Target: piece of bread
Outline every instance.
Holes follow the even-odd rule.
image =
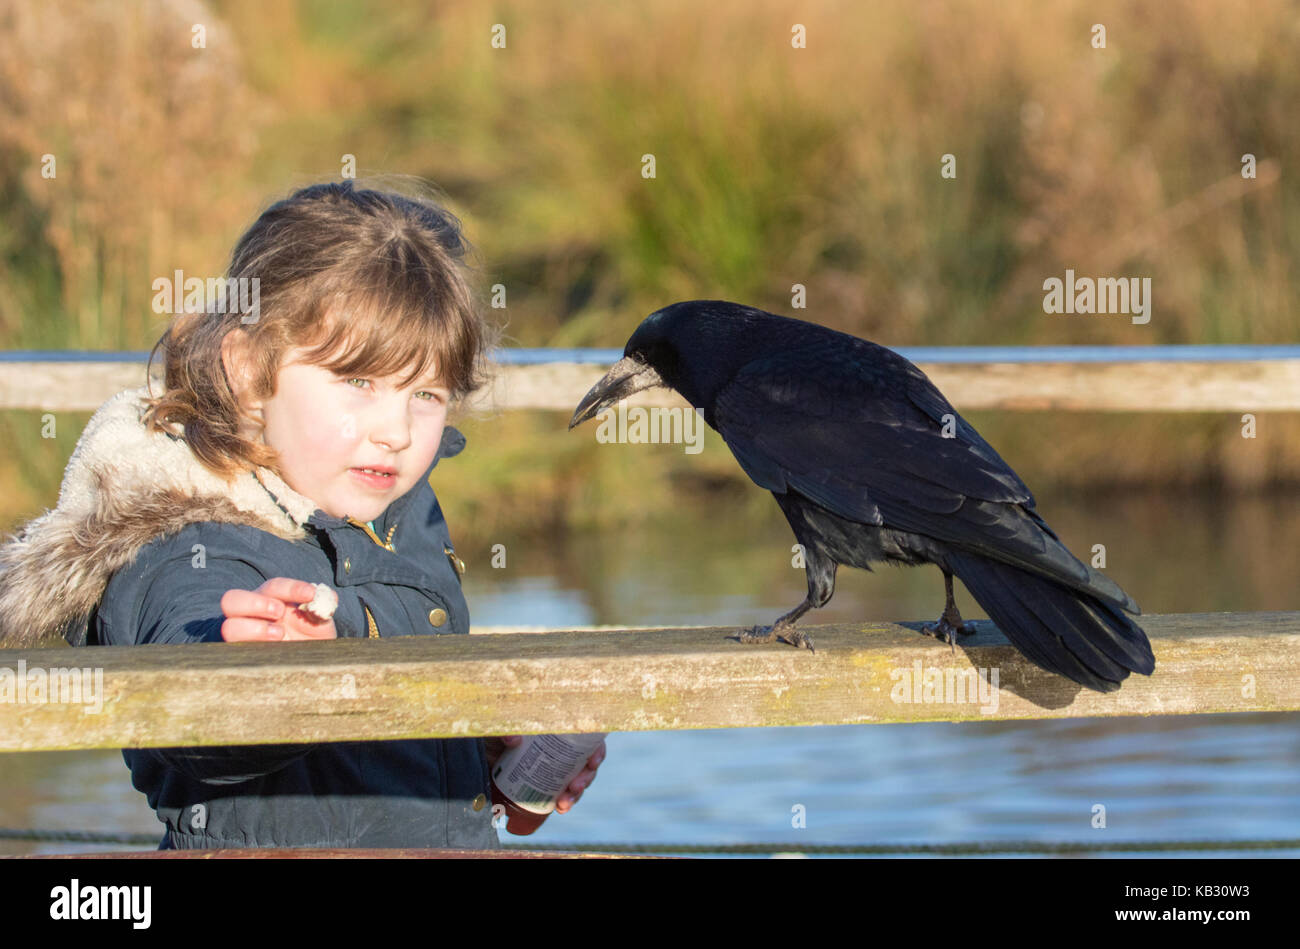
[[[306,603],[300,604],[299,609],[322,621],[331,619],[338,605],[338,595],[327,583],[315,583],[315,594],[312,600]]]

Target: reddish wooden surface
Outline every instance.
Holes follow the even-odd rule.
[[[621,858],[646,859],[634,855],[576,852],[531,852],[508,850],[406,849],[292,848],[242,848],[238,849],[143,851],[37,855],[33,856],[0,856],[0,859],[124,859],[132,860],[213,859],[540,859]]]

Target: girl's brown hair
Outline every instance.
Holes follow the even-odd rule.
[[[222,342],[230,331],[241,333],[250,373],[248,384],[256,397],[273,396],[276,375],[288,350],[306,347],[300,361],[351,376],[384,377],[408,369],[398,384],[404,387],[435,368],[456,401],[484,385],[487,353],[497,340],[468,277],[468,246],[457,218],[429,198],[358,188],[347,181],[306,187],[267,208],[235,245],[226,279],[258,279],[258,313],[220,312],[211,303],[204,312],[178,314],[149,355],[165,347],[164,393],[146,401],[145,425],[154,432],[182,428],[188,445],[202,465],[227,480],[250,467],[266,466],[279,473],[275,450],[240,434],[240,420],[258,421],[242,409],[223,367]]]

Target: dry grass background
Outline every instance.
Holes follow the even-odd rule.
[[[305,183],[339,177],[342,155],[355,154],[359,173],[403,171],[443,187],[481,253],[487,279],[508,286],[507,336],[514,345],[619,346],[644,314],[677,298],[726,297],[820,322],[892,345],[1295,342],[1300,223],[1297,177],[1300,7],[1278,0],[1253,3],[1248,14],[1226,0],[1176,0],[1152,6],[1073,0],[1056,3],[816,3],[799,10],[809,48],[792,50],[788,4],[665,0],[631,5],[450,0],[437,4],[166,0],[0,3],[0,340],[10,348],[148,349],[166,324],[148,308],[154,276],[220,273],[235,238],[266,203]],[[473,448],[445,472],[452,523],[541,529],[576,519],[611,524],[743,486],[743,477],[716,438],[699,457],[672,448],[600,451],[590,431],[566,436],[558,415],[523,413],[467,420]],[[1295,484],[1300,478],[1300,420],[1290,414],[1262,417],[1257,440],[1241,439],[1239,416],[976,414],[972,419],[1032,485]],[[11,522],[50,504],[84,416],[60,416],[58,440],[40,440],[38,413],[7,413],[0,421],[11,449],[0,519]],[[1081,274],[1152,277],[1154,317],[1143,327],[1121,318],[1049,317],[1042,312],[1042,280],[1071,267]],[[790,311],[790,284],[807,285],[809,309]],[[1241,155],[1257,155],[1259,178],[1240,179]],[[507,25],[507,49],[490,48],[491,24]],[[939,177],[942,154],[957,156],[957,180]],[[656,155],[657,179],[640,177],[642,154]],[[1092,24],[1107,27],[1107,49],[1091,48]],[[58,160],[57,179],[40,176],[45,153]],[[193,24],[206,28],[206,49],[191,48]]]

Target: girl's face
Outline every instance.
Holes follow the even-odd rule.
[[[450,392],[433,374],[402,389],[396,387],[400,375],[383,379],[343,377],[325,368],[296,362],[302,350],[290,350],[278,373],[275,395],[251,403],[262,407],[263,441],[278,452],[285,483],[330,515],[371,521],[416,484],[432,462],[442,439]],[[362,468],[377,468],[391,472],[387,477],[362,474]]]

